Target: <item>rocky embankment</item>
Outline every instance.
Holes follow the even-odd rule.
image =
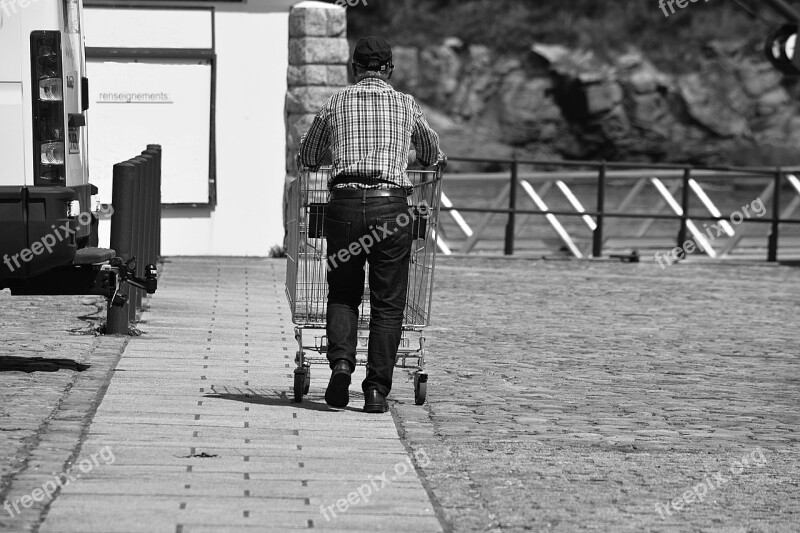
[[[605,60],[590,51],[573,50],[557,45],[533,45],[529,57],[499,57],[484,45],[466,46],[454,37],[439,45],[423,48],[395,47],[395,85],[400,90],[412,93],[426,106],[431,123],[443,136],[443,144],[451,155],[553,159],[597,159],[705,164],[800,164],[800,114],[795,100],[800,93],[793,82],[785,79],[757,52],[740,43],[712,43],[700,52],[702,69],[686,74],[671,74],[658,69],[641,50],[633,49]]]

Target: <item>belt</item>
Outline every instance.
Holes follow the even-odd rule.
[[[366,189],[344,188],[331,190],[331,200],[348,199],[361,199],[381,197],[396,197],[406,199],[408,196],[405,190],[401,188],[381,189]]]

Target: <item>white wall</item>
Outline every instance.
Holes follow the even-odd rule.
[[[219,9],[216,14],[217,90],[216,98],[217,208],[171,208],[163,210],[162,231],[162,255],[205,255],[266,256],[271,247],[283,243],[282,199],[285,176],[285,137],[284,108],[288,59],[288,12],[290,1],[276,9],[276,5],[246,8],[235,4],[229,9]],[[101,225],[101,245],[108,242],[109,227],[106,220]],[[180,176],[163,176],[162,179],[180,180]]]
[[[217,208],[209,213],[194,212],[201,218],[192,217],[192,210],[165,210],[162,225],[162,254],[167,255],[266,255],[270,247],[283,242],[282,200],[285,175],[285,141],[284,108],[288,59],[288,13],[244,13],[217,13],[216,21],[217,77],[216,115],[217,157]]]

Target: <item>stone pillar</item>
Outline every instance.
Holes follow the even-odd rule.
[[[297,173],[295,158],[301,137],[308,129],[316,114],[329,97],[348,85],[348,67],[350,55],[346,32],[346,11],[343,7],[316,1],[305,1],[294,5],[289,16],[289,46],[288,91],[286,99],[286,131],[287,139],[286,170],[288,179],[292,179]]]

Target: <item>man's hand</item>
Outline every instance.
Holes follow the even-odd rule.
[[[311,166],[307,166],[302,164],[300,156],[300,154],[297,154],[296,158],[296,162],[298,169],[304,169],[304,168],[312,172],[317,172],[319,169],[321,165],[319,164]]]
[[[448,160],[445,154],[440,152],[439,157],[436,162],[432,164],[428,164],[419,160],[415,156],[413,151],[409,153],[411,155],[409,164],[408,165],[408,170],[421,170],[426,169],[437,168],[444,171],[448,164]]]

